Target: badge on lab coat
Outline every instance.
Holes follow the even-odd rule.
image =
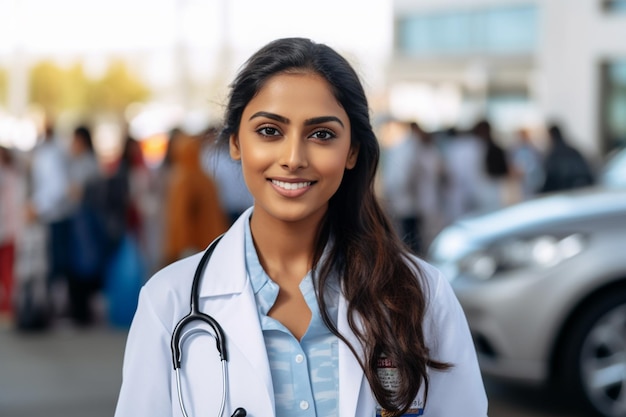
[[[400,382],[397,368],[389,358],[382,357],[378,359],[377,366],[377,373],[384,388],[391,391],[397,390]],[[408,411],[404,414],[401,415],[404,417],[415,417],[422,416],[424,412],[423,403],[423,396],[422,389],[421,387],[418,396],[413,402]],[[377,406],[376,413],[376,417],[389,417],[394,415],[393,413]]]

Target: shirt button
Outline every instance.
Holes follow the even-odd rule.
[[[303,410],[307,410],[309,407],[309,403],[306,401],[304,400],[300,402],[300,408]]]
[[[295,361],[298,363],[302,363],[304,359],[304,356],[301,354],[299,354],[295,356]]]

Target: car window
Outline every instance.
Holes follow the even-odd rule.
[[[609,160],[602,173],[601,180],[602,185],[611,188],[626,188],[626,149],[623,149],[616,154],[611,158]]]

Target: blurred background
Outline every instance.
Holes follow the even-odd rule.
[[[141,141],[180,125],[197,132],[219,118],[227,84],[249,53],[278,36],[308,36],[337,48],[352,60],[364,78],[375,112],[389,111],[398,117],[416,119],[429,131],[458,125],[468,127],[480,116],[488,115],[498,130],[508,134],[521,126],[538,127],[548,118],[559,118],[572,133],[573,139],[590,156],[599,157],[624,141],[624,7],[620,0],[550,1],[492,0],[446,1],[376,0],[364,7],[351,0],[335,1],[329,14],[330,2],[314,7],[275,0],[269,2],[188,0],[82,2],[74,1],[3,0],[0,4],[0,98],[2,105],[0,128],[3,144],[26,150],[33,148],[43,115],[53,116],[60,131],[67,134],[78,121],[90,120],[96,132],[96,146],[105,159],[116,147],[113,130],[127,123]],[[272,16],[272,23],[257,16]]]
[[[440,232],[466,216],[499,211],[548,194],[598,186],[608,160],[626,145],[626,0],[318,0],[314,2],[230,0],[0,0],[0,416],[112,415],[120,381],[123,345],[140,286],[161,266],[207,246],[251,201],[235,165],[213,145],[231,79],[249,55],[276,37],[303,36],[333,46],[353,63],[364,83],[383,152],[379,185],[380,196],[408,245],[423,257]],[[494,416],[585,415],[541,391],[507,391],[499,384],[488,384]],[[577,155],[564,164],[585,172],[567,181],[552,172],[564,153]]]

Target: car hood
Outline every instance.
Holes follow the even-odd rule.
[[[626,189],[587,188],[575,191],[558,193],[541,197],[514,205],[494,212],[460,219],[456,225],[471,234],[492,235],[506,234],[519,229],[525,229],[539,227],[543,224],[551,224],[582,220],[589,217],[606,216],[626,213]]]
[[[543,230],[553,230],[556,226],[576,222],[583,222],[601,217],[626,216],[626,189],[613,189],[593,187],[574,191],[557,193],[540,197],[489,213],[463,218],[443,229],[435,239],[429,249],[427,257],[434,263],[451,261],[457,259],[489,242],[508,236],[518,236]]]

